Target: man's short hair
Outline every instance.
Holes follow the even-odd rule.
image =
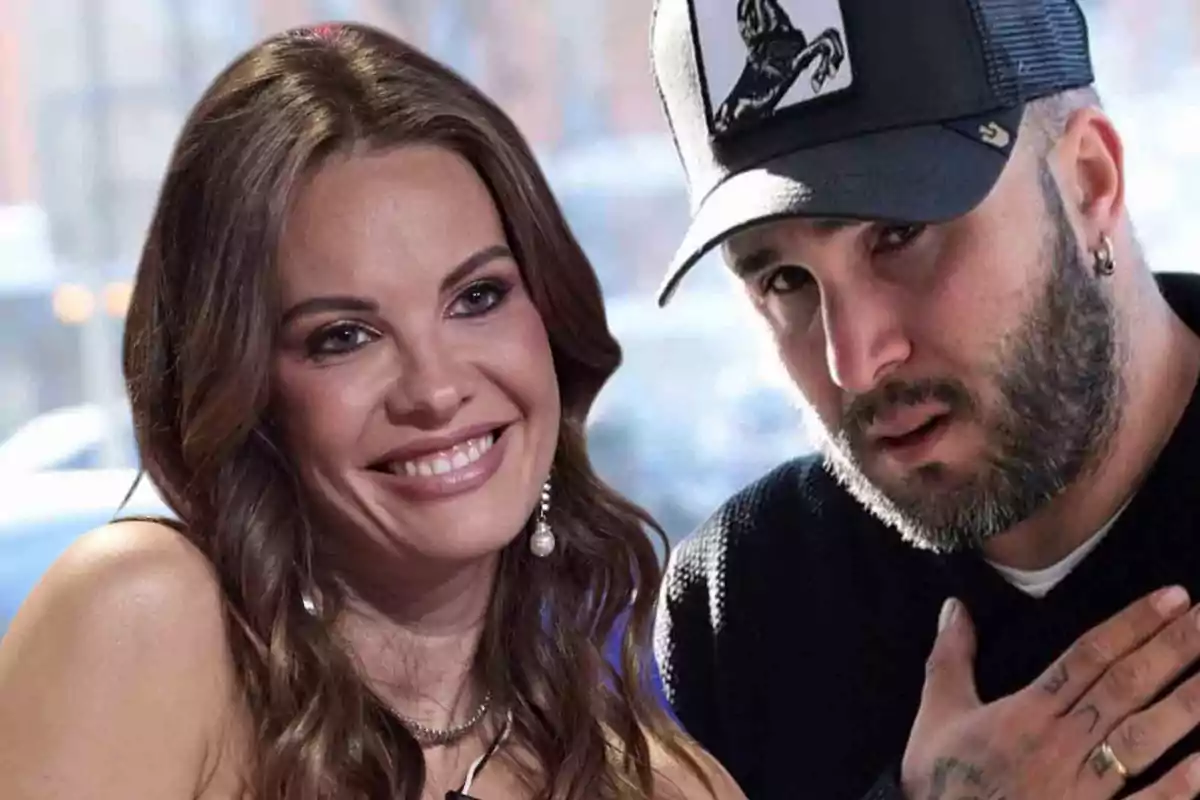
[[[1094,86],[1087,86],[1058,93],[1032,101],[1027,105],[1025,118],[1023,123],[1034,137],[1033,143],[1039,156],[1045,157],[1062,136],[1073,113],[1084,108],[1102,108],[1101,98]]]

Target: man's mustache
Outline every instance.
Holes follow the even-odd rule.
[[[965,386],[957,381],[946,379],[927,379],[918,381],[890,381],[871,391],[854,397],[843,412],[840,430],[851,442],[859,442],[868,428],[879,415],[898,409],[933,402],[946,406],[951,413],[958,414],[972,411],[975,404]]]

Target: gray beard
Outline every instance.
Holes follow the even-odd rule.
[[[1037,301],[1015,332],[1002,341],[991,373],[1000,398],[999,406],[987,413],[962,384],[952,379],[889,384],[854,400],[837,431],[817,430],[827,468],[860,503],[916,546],[945,552],[974,548],[1025,520],[1099,463],[1118,428],[1124,386],[1119,366],[1116,313],[1076,243],[1055,187],[1042,183],[1053,228],[1048,242],[1049,276]],[[919,467],[901,483],[881,488],[862,471],[860,454],[866,446],[863,431],[881,410],[935,399],[950,407],[954,420],[972,419],[986,427],[987,452],[971,475],[951,474],[943,464],[933,463]]]

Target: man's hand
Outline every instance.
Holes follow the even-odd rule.
[[[1200,722],[1200,676],[1190,678],[1156,704],[1149,703],[1200,655],[1200,607],[1188,611],[1189,599],[1183,588],[1164,589],[1140,600],[1082,636],[1035,682],[1010,696],[984,706],[977,696],[973,674],[975,636],[967,612],[959,601],[949,600],[939,621],[939,633],[929,659],[922,701],[902,763],[902,784],[908,800],[1106,800],[1120,793],[1126,776],[1137,776]],[[1134,795],[1132,800],[1163,800],[1195,797],[1200,790],[1200,759],[1193,755],[1174,767],[1153,786]],[[1116,760],[1108,759],[1102,745],[1107,744]]]

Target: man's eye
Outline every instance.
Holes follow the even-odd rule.
[[[877,251],[887,252],[901,249],[907,246],[917,238],[926,230],[927,226],[923,224],[907,224],[905,225],[897,225],[885,226],[880,229],[876,247]]]
[[[802,289],[812,284],[813,280],[809,272],[803,268],[792,266],[781,266],[769,273],[761,285],[763,294],[788,294]]]

